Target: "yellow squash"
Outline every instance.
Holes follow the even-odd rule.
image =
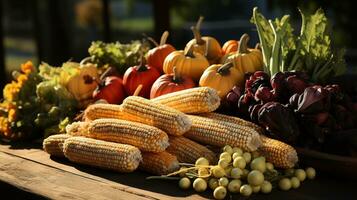
[[[194,81],[198,81],[200,78],[205,69],[209,66],[209,63],[205,57],[199,53],[195,52],[194,52],[192,48],[191,48],[186,51],[176,51],[172,52],[166,57],[163,65],[163,69],[164,73],[168,74],[172,74],[173,72],[173,68],[176,67],[176,71],[179,76],[186,76],[191,77]]]
[[[201,36],[200,29],[201,24],[204,18],[201,16],[198,21],[196,25],[191,27],[192,30],[194,35],[194,39],[190,40],[186,45],[185,50],[190,48],[194,48],[193,49],[194,52],[198,52],[206,57],[210,64],[213,64],[218,63],[223,54],[221,46],[218,41],[214,38],[209,36]]]
[[[247,48],[247,44],[249,40],[249,35],[247,34],[243,34],[239,42],[239,47],[237,52],[234,52],[229,54],[223,58],[222,59],[222,63],[229,62],[233,62],[234,65],[239,71],[243,73],[249,72],[253,72],[264,69],[263,68],[263,59],[262,52],[257,48],[253,49]]]
[[[201,77],[200,81],[199,82],[199,86],[204,87],[202,86],[210,87],[216,90],[221,98],[224,98],[227,94],[232,88],[233,86],[238,85],[242,85],[244,81],[244,74],[240,72],[236,69],[233,67],[233,63],[230,62],[223,65],[221,64],[215,64],[206,69]]]

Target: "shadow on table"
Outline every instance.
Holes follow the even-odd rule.
[[[26,141],[8,142],[7,142],[0,140],[0,145],[8,145],[10,149],[42,149],[42,140],[40,141],[34,141],[30,142]]]

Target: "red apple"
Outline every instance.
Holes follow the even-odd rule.
[[[106,76],[94,91],[93,94],[93,98],[96,100],[103,99],[107,101],[108,103],[113,104],[119,104],[123,101],[126,96],[122,81],[119,77],[113,76]]]

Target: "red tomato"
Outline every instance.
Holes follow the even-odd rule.
[[[109,77],[105,77],[101,84],[100,83],[96,89],[93,93],[93,98],[96,100],[103,99],[107,101],[108,103],[113,104],[118,104],[122,103],[122,102],[126,96],[122,81],[119,77],[113,76],[107,76]]]

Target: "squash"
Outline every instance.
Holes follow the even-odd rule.
[[[231,53],[226,56],[222,59],[222,63],[229,62],[233,62],[234,66],[242,73],[250,72],[254,72],[259,70],[263,70],[263,65],[264,67],[262,52],[258,49],[251,49],[247,48],[247,44],[249,40],[249,35],[247,34],[243,34],[241,38],[240,38],[238,51],[234,53]]]
[[[201,36],[200,29],[201,24],[204,18],[201,16],[198,21],[196,25],[197,26],[192,26],[191,29],[194,35],[194,39],[190,40],[186,45],[185,50],[193,47],[193,51],[201,54],[205,56],[211,65],[212,64],[218,63],[223,54],[222,51],[221,46],[218,41],[214,38],[209,36]]]
[[[195,83],[194,82],[190,77],[186,76],[178,76],[176,67],[173,68],[173,73],[171,74],[165,74],[161,76],[156,80],[152,86],[150,95],[150,99],[166,94],[191,88],[195,87]]]
[[[156,44],[156,47],[148,51],[147,58],[147,64],[154,67],[159,70],[162,74],[163,70],[163,63],[166,57],[172,52],[176,50],[172,45],[168,44],[166,44],[167,36],[168,38],[169,32],[167,31],[165,31],[162,36],[159,44],[152,39],[150,38],[151,41],[155,44]]]
[[[75,75],[71,76],[66,82],[66,87],[70,93],[74,96],[76,100],[80,101],[85,101],[92,98],[92,94],[93,92],[96,88],[98,84],[99,75],[97,70],[97,66],[95,64],[89,63],[85,63],[87,64],[82,64],[78,65],[77,71]]]
[[[155,68],[146,64],[144,64],[144,58],[142,55],[141,60],[141,61],[139,65],[128,68],[124,74],[123,79],[123,83],[126,93],[126,94],[130,96],[134,94],[135,90],[137,89],[139,85],[142,85],[142,89],[138,95],[143,97],[145,98],[149,98],[150,94],[151,86],[160,75],[160,72]]]
[[[224,55],[226,55],[230,53],[237,52],[239,45],[239,41],[235,40],[229,40],[227,41],[226,41],[222,47],[222,51]]]
[[[242,86],[244,81],[244,75],[235,68],[233,67],[233,63],[230,62],[223,65],[221,64],[216,64],[212,65],[205,70],[199,82],[199,86],[204,87],[204,86],[214,88],[212,89],[218,90],[217,91],[222,100],[232,88],[233,86],[237,85]]]
[[[199,53],[193,51],[192,47],[184,51],[175,51],[169,54],[166,58],[163,65],[163,69],[164,73],[169,74],[173,73],[173,68],[176,67],[177,69],[177,74],[180,76],[187,76],[191,78],[195,81],[198,81],[200,78],[205,69],[209,66],[209,63],[205,57]]]

